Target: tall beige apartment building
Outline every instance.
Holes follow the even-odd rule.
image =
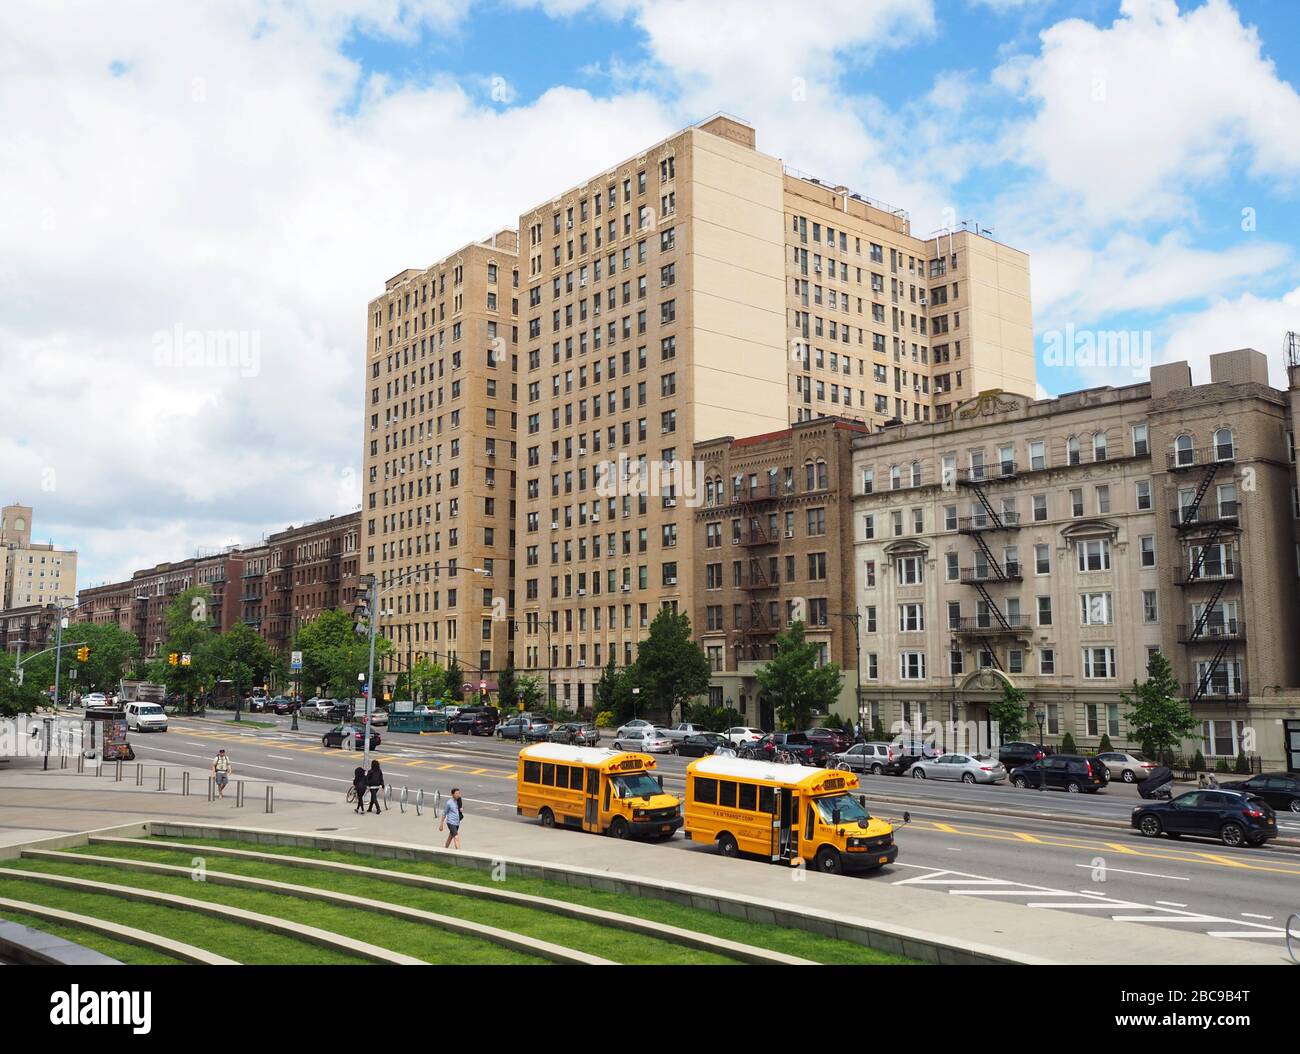
[[[862,616],[863,690],[859,708],[865,724],[982,722],[1007,682],[1025,690],[1050,742],[1069,733],[1080,747],[1096,748],[1102,734],[1135,750],[1121,693],[1145,678],[1148,656],[1157,649],[1169,658],[1202,729],[1198,745],[1209,758],[1258,753],[1265,763],[1300,770],[1300,655],[1294,646],[1300,627],[1300,558],[1292,393],[1271,388],[1264,355],[1247,349],[1211,356],[1211,384],[1193,385],[1187,363],[1156,365],[1147,383],[1082,391],[1042,402],[990,392],[963,403],[946,422],[898,426],[854,440],[857,603]]]
[[[486,679],[505,665],[513,630],[512,566],[516,476],[517,329],[521,297],[515,231],[503,230],[484,241],[468,245],[427,268],[405,270],[387,281],[384,292],[369,303],[365,385],[364,469],[361,520],[361,573],[377,575],[382,595],[378,607],[379,629],[394,645],[397,672],[424,656],[444,664],[454,655],[467,673]]]
[[[720,115],[675,135],[522,213],[519,226],[522,321],[521,479],[517,520],[518,664],[547,674],[554,697],[584,707],[605,661],[626,665],[661,605],[692,612],[696,572],[691,511],[703,498],[691,458],[699,441],[770,433],[819,416],[842,416],[874,427],[891,420],[941,420],[966,393],[990,387],[1033,396],[1034,375],[1027,260],[1024,255],[969,231],[914,239],[906,214],[786,170],[778,159],[756,151],[753,128]]]
[[[14,504],[0,508],[0,610],[39,607],[76,596],[77,552],[57,549],[52,545],[32,542],[32,507]]]

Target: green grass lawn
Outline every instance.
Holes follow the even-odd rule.
[[[653,899],[573,887],[540,879],[512,877],[498,884],[487,873],[445,862],[401,861],[347,853],[237,841],[184,838],[186,844],[209,844],[284,855],[294,855],[425,875],[468,884],[490,886],[567,901],[647,919],[828,964],[903,965],[917,961],[847,941],[774,925],[761,924]],[[208,862],[209,869],[235,872],[234,858],[212,857]],[[286,879],[297,884],[313,884],[308,869],[292,869],[298,877]],[[90,847],[89,852],[107,856],[106,847]],[[620,961],[634,961],[625,954],[605,956]],[[489,904],[476,899],[474,911],[484,910]],[[621,931],[620,940],[644,940]],[[330,876],[329,885],[333,888],[341,876]],[[577,945],[598,955],[603,953]]]
[[[0,876],[0,896],[36,903],[127,925],[192,945],[244,964],[297,964],[354,965],[365,961],[354,956],[226,920],[217,919],[187,910],[133,902],[115,896],[58,888],[36,881],[14,879]],[[14,862],[12,866],[33,870],[59,870],[56,865],[39,865],[29,862]],[[68,873],[87,878],[94,877],[77,869]],[[106,880],[126,885],[116,874]]]
[[[318,871],[267,862],[215,856],[206,859],[207,869],[327,889],[465,919],[522,934],[625,964],[704,965],[736,964],[732,958],[659,939],[535,909],[485,900],[445,891],[420,888],[370,877]],[[190,868],[195,853],[151,846],[146,842],[138,846],[93,846],[73,852],[155,861]]]
[[[475,965],[479,964],[506,965],[540,963],[544,960],[495,945],[490,942],[356,908],[316,903],[280,894],[241,889],[194,881],[190,878],[127,872],[104,865],[66,861],[17,861],[12,867],[68,875],[84,879],[161,891],[195,899],[215,902],[321,928],[437,964]],[[199,947],[211,947],[205,940]],[[230,957],[243,960],[237,953]]]
[[[176,965],[182,962],[161,952],[124,942],[85,928],[8,909],[0,908],[0,919],[22,924],[50,935],[62,938],[81,946],[101,953],[128,965]]]
[[[235,725],[239,727],[246,727],[258,729],[273,729],[279,726],[274,722],[269,722],[245,718],[239,721],[231,719],[224,722],[229,725]]]

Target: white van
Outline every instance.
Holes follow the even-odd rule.
[[[162,706],[156,703],[144,702],[130,702],[125,705],[125,718],[128,729],[139,731],[167,731],[167,719]]]

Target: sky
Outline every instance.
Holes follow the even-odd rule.
[[[721,110],[755,126],[759,149],[798,169],[908,210],[916,235],[968,221],[1030,254],[1040,395],[1144,379],[1150,362],[1187,358],[1203,382],[1211,353],[1250,345],[1268,354],[1279,387],[1283,333],[1300,327],[1300,55],[1300,6],[1289,0],[830,0],[804,6],[779,0],[224,0],[199,5],[150,0],[15,0],[0,6],[0,501],[31,504],[36,539],[79,550],[81,587],[359,506],[366,305],[390,276],[517,223],[520,211]],[[1129,334],[1122,354],[1100,363],[1075,350],[1115,332]]]

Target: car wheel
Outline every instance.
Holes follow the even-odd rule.
[[[1232,847],[1238,847],[1242,845],[1245,840],[1245,834],[1244,830],[1240,824],[1230,822],[1223,826],[1220,833],[1220,838],[1223,844]]]
[[[1066,784],[1066,789],[1068,793],[1080,793],[1082,789],[1081,785],[1076,782],[1072,781]]]
[[[1122,778],[1125,783],[1132,784],[1136,782],[1136,774],[1131,770],[1125,769],[1122,774]]]
[[[731,834],[724,832],[717,837],[717,846],[719,854],[725,857],[736,858],[739,854],[739,849],[736,840]]]
[[[555,826],[555,819],[554,814],[550,808],[544,807],[539,814],[539,819],[543,827],[552,828]]]
[[[328,748],[330,745],[328,737],[322,737],[322,746]]]
[[[878,776],[884,774],[884,770],[883,766],[877,763],[871,767],[871,773]]]
[[[962,782],[968,784],[972,784],[976,783],[976,778],[973,773],[969,773],[962,774]]]
[[[839,771],[852,771],[850,764],[847,762],[842,761],[835,764],[835,769]]]
[[[1156,816],[1148,814],[1142,817],[1139,823],[1139,830],[1144,836],[1153,838],[1160,836],[1162,829],[1162,825],[1160,821]]]
[[[629,828],[625,819],[621,817],[616,817],[612,822],[609,828],[609,834],[613,837],[619,839],[626,839],[629,834]]]
[[[839,874],[842,870],[842,862],[839,851],[831,847],[825,845],[817,853],[815,860],[815,866],[820,872],[828,874]]]
[[[1300,813],[1300,797],[1296,797],[1291,799],[1289,806],[1289,810],[1294,813]]]
[[[926,779],[926,774],[924,770],[920,768],[914,768],[912,771],[913,778],[922,780]]]
[[[1012,779],[1012,784],[1017,788],[1022,789],[1026,788],[1027,784],[1026,779],[1022,776],[1017,776]]]

